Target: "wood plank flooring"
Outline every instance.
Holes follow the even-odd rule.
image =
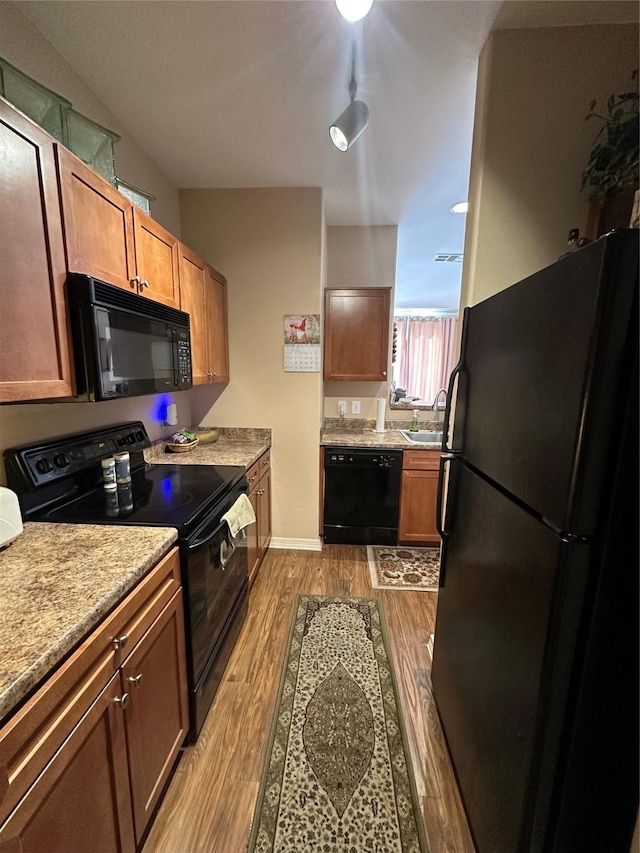
[[[426,645],[435,623],[436,593],[376,590],[371,588],[365,547],[326,545],[322,552],[268,550],[251,592],[249,613],[197,743],[184,752],[143,849],[144,853],[240,853],[245,852],[258,791],[262,764],[274,709],[295,597],[301,593],[347,596],[376,596],[382,599],[400,697],[400,704],[407,731],[411,757],[430,853],[474,853],[431,693],[429,662]]]

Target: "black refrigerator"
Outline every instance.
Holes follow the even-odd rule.
[[[432,672],[433,693],[477,851],[487,853],[629,853],[638,804],[638,573],[638,231],[620,230],[606,236],[465,311],[459,362],[451,375],[440,481],[442,553]]]

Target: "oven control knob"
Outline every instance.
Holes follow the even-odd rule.
[[[63,468],[69,465],[69,460],[67,456],[63,453],[59,453],[54,456],[53,460],[54,464],[58,468]]]
[[[130,445],[134,444],[136,440],[135,435],[134,433],[131,433],[127,435],[126,439],[126,443]]]
[[[144,433],[140,430],[139,429],[136,433],[136,438],[138,441],[143,442],[144,440]]]
[[[40,458],[37,462],[35,467],[39,473],[44,474],[51,472],[53,470],[53,466],[49,460],[45,458]]]

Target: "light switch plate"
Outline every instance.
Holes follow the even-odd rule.
[[[352,414],[360,414],[361,410],[361,404],[359,400],[354,400],[351,404],[351,410]]]

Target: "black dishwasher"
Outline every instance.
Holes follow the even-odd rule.
[[[365,448],[325,447],[324,458],[324,500],[323,533],[325,543],[352,544],[397,545],[399,508],[402,468],[402,451]]]

